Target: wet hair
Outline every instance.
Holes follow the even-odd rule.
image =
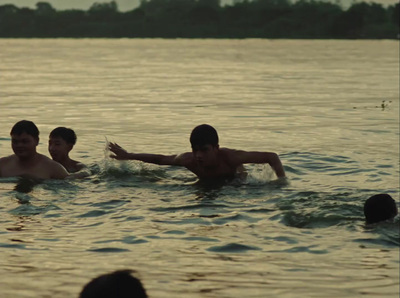
[[[147,294],[140,280],[131,274],[135,271],[129,270],[120,270],[110,273],[101,275],[95,278],[85,285],[80,294],[79,298],[148,298]]]
[[[70,144],[75,145],[77,138],[76,134],[75,133],[72,129],[64,127],[58,127],[51,131],[50,136],[51,137],[58,137],[62,138],[65,141]]]
[[[10,135],[20,135],[24,133],[26,133],[37,139],[39,138],[39,131],[36,125],[31,121],[25,120],[21,120],[14,125],[11,130]]]
[[[194,128],[191,133],[190,138],[190,142],[193,149],[207,145],[217,146],[219,142],[219,140],[217,132],[213,127],[207,124],[203,124]]]
[[[365,201],[364,206],[364,214],[366,218],[366,222],[369,224],[378,222],[390,219],[396,216],[398,212],[396,203],[390,195],[386,194],[378,194],[372,196]]]

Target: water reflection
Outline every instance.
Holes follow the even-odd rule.
[[[390,193],[397,198],[399,193],[398,142],[399,132],[398,55],[395,41],[227,40],[37,40],[2,40],[3,78],[0,117],[0,156],[11,154],[9,131],[10,124],[27,117],[38,123],[43,136],[38,150],[47,153],[47,135],[56,126],[73,126],[81,141],[74,147],[75,158],[91,166],[92,177],[74,181],[47,181],[37,184],[33,181],[0,179],[0,238],[2,257],[0,272],[3,297],[74,297],[89,276],[127,266],[142,272],[151,297],[238,297],[281,297],[303,296],[352,298],[367,293],[377,297],[398,297],[398,221],[369,228],[364,225],[362,204],[369,195],[381,192]],[[187,136],[194,125],[210,122],[217,127],[224,145],[231,148],[278,152],[288,175],[287,182],[273,180],[269,167],[249,166],[246,180],[203,185],[185,169],[145,166],[139,163],[113,163],[104,155],[105,136],[137,152],[153,152],[175,154],[190,150]],[[366,276],[364,260],[377,253],[382,256]],[[246,64],[234,57],[246,57]]]
[[[35,178],[29,177],[19,177],[14,189],[15,191],[23,193],[27,193],[31,192],[34,188],[34,187],[43,182],[43,180]]]

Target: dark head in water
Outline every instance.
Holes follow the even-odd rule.
[[[194,128],[191,133],[190,138],[190,142],[193,150],[195,150],[201,147],[208,145],[210,145],[214,147],[217,147],[219,143],[219,140],[217,132],[214,127],[211,126],[207,124],[203,124]]]
[[[398,213],[396,202],[394,200],[390,195],[386,194],[378,194],[372,196],[364,202],[364,213],[366,220],[367,224],[371,224],[390,219],[396,216]]]
[[[118,298],[146,298],[148,297],[144,288],[140,280],[132,275],[133,271],[129,270],[119,270],[114,272],[106,274],[101,275],[95,278],[85,285],[80,294],[79,298],[111,298],[109,297]]]

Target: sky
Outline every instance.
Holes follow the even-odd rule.
[[[13,4],[20,8],[24,7],[35,8],[37,2],[45,2],[49,3],[57,10],[75,9],[88,10],[93,3],[97,2],[102,3],[107,2],[111,2],[111,0],[0,0],[0,5],[9,4]],[[116,0],[118,5],[119,11],[128,11],[138,7],[140,0]],[[372,2],[379,3],[385,5],[398,3],[399,0],[360,0],[340,0],[344,8],[350,5],[354,2]],[[232,3],[232,0],[221,0],[221,4],[223,5]]]

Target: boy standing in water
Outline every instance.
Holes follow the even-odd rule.
[[[85,165],[77,161],[70,158],[69,155],[70,152],[73,148],[76,143],[77,138],[75,133],[72,129],[64,127],[58,127],[51,131],[49,137],[48,150],[53,160],[59,163],[65,167],[69,173],[75,173],[85,168]]]
[[[14,154],[6,157],[0,158],[0,177],[14,177],[18,176],[42,179],[63,179],[70,175],[63,166],[47,157],[37,152],[36,150],[39,143],[39,130],[33,122],[25,120],[23,120],[16,123],[13,127],[10,133],[11,137],[11,143]]]
[[[250,152],[219,147],[219,140],[217,132],[211,125],[203,124],[194,128],[190,136],[190,141],[193,152],[188,152],[178,155],[166,155],[139,153],[129,153],[124,149],[115,143],[109,143],[109,150],[115,154],[109,156],[118,160],[138,160],[143,162],[161,165],[169,165],[185,167],[196,175],[201,179],[217,179],[234,178],[237,174],[245,171],[243,165],[247,163],[267,163],[271,166],[278,178],[285,177],[285,172],[279,157],[276,153],[268,152]]]

